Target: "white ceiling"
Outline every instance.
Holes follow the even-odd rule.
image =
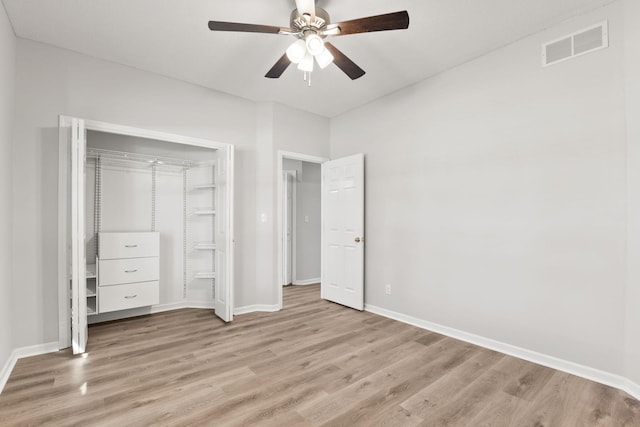
[[[611,0],[317,0],[318,5],[328,10],[334,22],[403,10],[409,10],[411,22],[409,30],[352,35],[332,38],[331,42],[367,72],[360,80],[352,81],[334,66],[313,73],[312,87],[308,89],[302,79],[302,73],[291,66],[280,79],[272,80],[263,77],[292,41],[292,36],[262,34],[210,32],[207,26],[208,20],[214,20],[288,26],[289,15],[295,6],[294,0],[29,0],[3,0],[17,36],[46,43],[196,84],[256,101],[274,101],[329,117],[335,116],[391,92],[412,84],[571,17],[613,1]]]

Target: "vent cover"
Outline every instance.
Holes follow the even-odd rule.
[[[543,44],[542,49],[542,62],[543,66],[547,66],[608,47],[609,46],[608,35],[608,22],[606,21],[599,24],[566,36],[556,40]]]

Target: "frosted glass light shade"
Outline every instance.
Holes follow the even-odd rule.
[[[314,56],[319,54],[325,49],[324,42],[321,37],[316,34],[311,34],[306,37],[306,47],[309,53]]]
[[[334,61],[334,58],[332,54],[325,47],[322,52],[315,56],[315,58],[319,66],[323,69],[327,67],[329,65]]]
[[[307,53],[307,49],[306,44],[304,40],[299,39],[295,42],[289,46],[289,47],[286,51],[287,56],[292,63],[297,64],[301,62]]]
[[[308,52],[300,62],[299,61],[298,68],[299,70],[307,72],[312,72],[314,67],[314,56],[313,56],[309,53]]]

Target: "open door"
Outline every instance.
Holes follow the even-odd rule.
[[[322,163],[322,263],[321,298],[359,310],[364,310],[364,154],[359,154]]]
[[[214,304],[216,315],[226,322],[233,321],[233,190],[233,184],[234,146],[229,146],[223,149],[218,150],[218,164],[216,176],[216,228],[215,232],[216,238],[216,268]]]
[[[85,169],[86,137],[83,119],[70,118],[68,133],[70,137],[70,163],[71,167],[70,180],[70,211],[71,267],[71,332],[73,354],[80,354],[85,352],[88,338],[86,285],[85,215]]]

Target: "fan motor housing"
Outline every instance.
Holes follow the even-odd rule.
[[[330,24],[330,17],[328,12],[322,8],[316,7],[316,17],[321,18],[324,22],[323,27],[314,26],[312,22],[309,26],[304,28],[300,28],[296,22],[300,16],[297,9],[295,9],[291,12],[290,19],[290,26],[293,30],[293,28],[298,28],[301,30],[314,30],[314,29],[318,30],[325,27],[326,25]]]

